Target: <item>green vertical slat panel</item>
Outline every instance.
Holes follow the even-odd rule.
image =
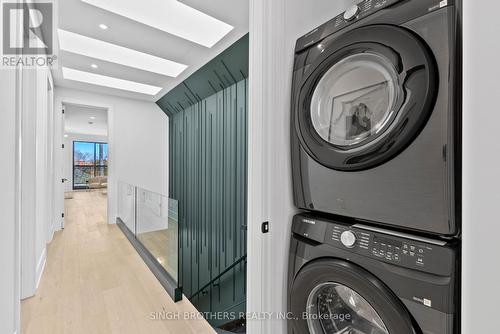
[[[186,265],[186,278],[184,281],[186,282],[187,292],[191,292],[191,251],[192,247],[191,236],[191,223],[190,218],[191,210],[189,206],[190,198],[189,183],[190,161],[190,154],[191,152],[189,143],[190,133],[190,124],[189,117],[191,114],[191,108],[188,108],[183,112],[184,116],[184,121],[183,126],[184,130],[183,137],[183,150],[181,153],[183,156],[183,167],[182,165],[183,183],[182,185],[183,189],[182,193],[183,195],[183,207],[185,227],[184,231],[185,233]]]
[[[206,101],[200,102],[200,146],[201,144],[200,155],[201,160],[199,164],[200,174],[200,210],[201,238],[199,242],[201,249],[200,259],[199,288],[205,285],[210,281],[209,262],[209,252],[208,239],[207,235],[210,223],[207,209],[209,203],[207,193],[208,185],[207,174],[209,169],[205,167],[207,163],[209,155],[208,154],[208,147],[209,143],[208,138],[208,130],[206,126],[208,117],[207,118]]]
[[[242,225],[246,225],[246,214],[245,210],[246,206],[246,191],[242,193],[241,189],[246,189],[246,163],[245,159],[247,152],[246,128],[247,106],[246,81],[241,81],[237,84],[236,91],[237,96],[236,103],[236,114],[237,118],[236,122],[237,136],[236,141],[237,145],[236,150],[236,159],[237,163],[236,168],[237,172],[236,189],[236,233],[237,239],[236,241],[237,255],[238,259],[246,253],[246,247],[244,244],[244,236],[246,232]],[[243,278],[240,283],[236,282],[236,300],[244,299],[246,294],[246,280]],[[237,267],[239,271],[238,277],[244,276],[243,264]]]
[[[190,169],[189,178],[189,186],[188,188],[190,201],[188,205],[190,214],[191,230],[190,238],[192,243],[191,248],[191,291],[198,291],[197,248],[197,222],[196,218],[197,214],[196,201],[196,165],[197,161],[196,157],[197,153],[197,133],[196,129],[197,115],[196,110],[197,105],[194,105],[191,110],[190,115],[190,134],[189,138],[190,144],[189,153],[190,151],[189,171]]]
[[[208,200],[210,204],[209,211],[210,222],[209,225],[209,238],[208,242],[210,247],[209,252],[209,277],[211,281],[216,275],[216,254],[217,250],[216,237],[216,233],[218,221],[216,217],[217,212],[216,207],[217,181],[216,174],[217,176],[216,161],[216,132],[217,100],[215,95],[206,99],[207,107],[207,114],[209,117],[207,127],[209,134],[209,160],[207,165],[209,169],[209,196]],[[210,291],[210,304],[211,306],[211,300],[213,296],[212,291]],[[209,311],[213,310],[210,305]]]
[[[182,283],[185,293],[191,294],[191,256],[190,252],[191,246],[189,235],[190,228],[188,204],[187,177],[188,172],[185,167],[188,163],[188,155],[189,151],[188,140],[188,115],[191,113],[189,108],[182,112],[182,134],[181,138],[182,142],[180,156],[181,154],[182,164],[180,174],[182,179],[181,186],[181,190],[180,194],[182,195],[181,199],[182,207],[183,226],[182,230],[184,243],[183,254],[184,261],[183,272],[184,275]]]
[[[227,209],[227,221],[228,223],[226,233],[226,266],[229,265],[237,260],[234,250],[235,230],[235,222],[236,224],[234,213],[236,208],[235,191],[236,177],[235,179],[236,167],[235,160],[237,152],[236,151],[236,132],[235,115],[236,89],[236,85],[229,87],[226,102],[228,113],[227,123],[228,135],[227,147],[228,153],[228,177],[230,181],[226,187],[228,195],[229,205]],[[227,300],[230,306],[235,302],[235,269],[233,268],[229,275],[231,279],[230,289],[228,289],[228,293]]]
[[[215,167],[217,170],[217,179],[216,183],[217,187],[217,200],[216,204],[217,208],[217,232],[216,239],[217,249],[216,251],[217,265],[215,273],[218,275],[222,270],[221,260],[223,257],[222,238],[221,234],[224,226],[222,211],[225,204],[223,197],[223,183],[224,179],[223,150],[223,121],[223,91],[217,93],[217,119],[215,131],[217,138],[217,166]],[[218,298],[220,298],[219,294]]]
[[[179,200],[179,280],[185,295],[189,297],[246,253],[246,231],[241,227],[246,224],[246,178],[247,132],[246,128],[247,110],[247,81],[243,80],[170,117],[170,196]],[[245,311],[246,263],[243,262],[221,278],[212,289],[207,289],[207,294],[200,294],[191,301],[203,312],[217,312],[229,310]]]

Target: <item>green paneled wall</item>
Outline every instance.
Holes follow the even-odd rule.
[[[185,295],[189,298],[201,288],[240,258],[246,254],[247,144],[247,80],[242,80],[170,117],[170,197],[179,200],[180,261],[179,280]],[[211,288],[193,298],[193,302],[201,312],[213,312],[229,310],[244,311],[246,295],[246,260],[226,274]]]

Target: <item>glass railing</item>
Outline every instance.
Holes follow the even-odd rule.
[[[160,194],[119,181],[118,192],[118,217],[157,263],[177,282],[178,278],[178,205],[177,200],[169,198]]]
[[[177,281],[178,277],[178,232],[177,209],[177,201],[137,187],[137,209],[136,232],[136,237],[166,271]]]
[[[118,188],[118,216],[133,234],[135,235],[136,231],[135,222],[135,214],[136,188],[133,186],[119,181]]]

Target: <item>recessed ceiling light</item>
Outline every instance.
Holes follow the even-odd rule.
[[[152,27],[204,46],[211,47],[231,31],[234,27],[226,23],[193,8],[176,0],[81,0],[84,2]]]
[[[120,46],[74,33],[59,29],[58,32],[60,48],[65,51],[89,57],[119,64],[126,66],[135,68],[172,77],[176,77],[186,69],[187,65],[182,64]]]
[[[90,116],[91,121],[92,120],[95,120],[97,118],[94,116]]]
[[[91,64],[91,66],[92,68],[97,69],[98,67],[99,66],[95,64]]]
[[[64,134],[64,138],[68,138],[70,136],[68,134]]]
[[[108,26],[104,24],[99,24],[99,28],[103,30],[107,30],[108,28]]]
[[[155,95],[160,92],[162,88],[132,81],[111,77],[83,71],[73,69],[64,67],[62,69],[64,79],[82,82],[91,84],[101,86],[130,91],[150,95]]]

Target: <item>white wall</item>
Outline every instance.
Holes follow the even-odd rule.
[[[49,200],[52,196],[50,184],[53,183],[49,160],[52,148],[50,147],[51,139],[49,132],[49,121],[51,117],[49,84],[52,80],[48,69],[23,69],[22,100],[22,130],[21,149],[22,153],[21,172],[21,262],[22,273],[21,280],[21,298],[27,298],[34,295],[43,271],[46,259],[46,244],[52,237],[53,230],[51,201]]]
[[[56,109],[56,114],[59,119],[56,124],[59,128],[59,133],[62,133],[60,120],[61,116],[61,106],[63,102],[83,105],[104,107],[108,108],[108,123],[109,128],[108,135],[109,155],[110,159],[108,185],[108,223],[114,223],[116,219],[117,201],[117,182],[122,181],[155,192],[168,196],[168,118],[156,104],[149,102],[98,94],[60,87],[56,87],[55,91]],[[61,156],[60,160],[56,159],[56,163],[63,164]],[[62,156],[59,149],[57,155]]]
[[[2,158],[1,173],[4,177],[0,193],[0,210],[2,230],[0,234],[0,267],[2,271],[0,278],[0,334],[20,333],[20,300],[22,296],[32,295],[42,272],[46,243],[51,237],[52,231],[49,227],[51,201],[47,200],[50,196],[51,187],[46,187],[43,182],[51,182],[52,175],[50,171],[51,139],[50,131],[51,119],[51,94],[48,90],[48,83],[52,80],[48,69],[29,70],[18,67],[15,71],[11,69],[0,69],[0,99],[1,103],[0,118],[0,154]],[[20,23],[16,34],[21,37],[22,31]]]
[[[107,143],[109,137],[105,136],[101,136],[84,134],[68,133],[66,134],[69,136],[64,138],[65,149],[64,150],[64,176],[67,180],[65,183],[65,191],[67,192],[72,191],[73,183],[73,142],[77,141],[98,142]]]
[[[14,70],[0,70],[0,100],[2,106],[0,112],[0,156],[2,160],[0,167],[0,175],[4,175],[0,193],[0,211],[1,215],[0,222],[2,226],[0,237],[0,267],[2,271],[0,278],[0,333],[12,334],[19,329],[19,296],[18,275],[17,251],[18,243],[16,229],[17,220],[16,213],[16,75]]]
[[[484,0],[479,7],[475,1],[464,1],[464,81],[463,144],[463,252],[462,317],[463,323],[462,334],[499,333],[498,315],[500,296],[500,266],[498,240],[500,233],[499,213],[500,199],[500,142],[498,138],[500,119],[500,112],[496,100],[500,95],[500,67],[497,56],[500,52],[500,40],[498,36],[500,25],[498,18],[500,2],[492,0]]]
[[[249,167],[249,216],[248,245],[249,261],[248,298],[247,307],[249,311],[260,311],[285,312],[288,256],[291,220],[296,210],[293,205],[291,184],[289,124],[290,120],[290,102],[291,81],[295,43],[297,38],[332,18],[357,1],[351,0],[336,1],[324,0],[307,1],[295,0],[250,0],[250,60]],[[249,333],[286,333],[286,322],[282,319],[272,321],[248,321]],[[270,221],[270,233],[263,235],[259,226],[264,221]]]

